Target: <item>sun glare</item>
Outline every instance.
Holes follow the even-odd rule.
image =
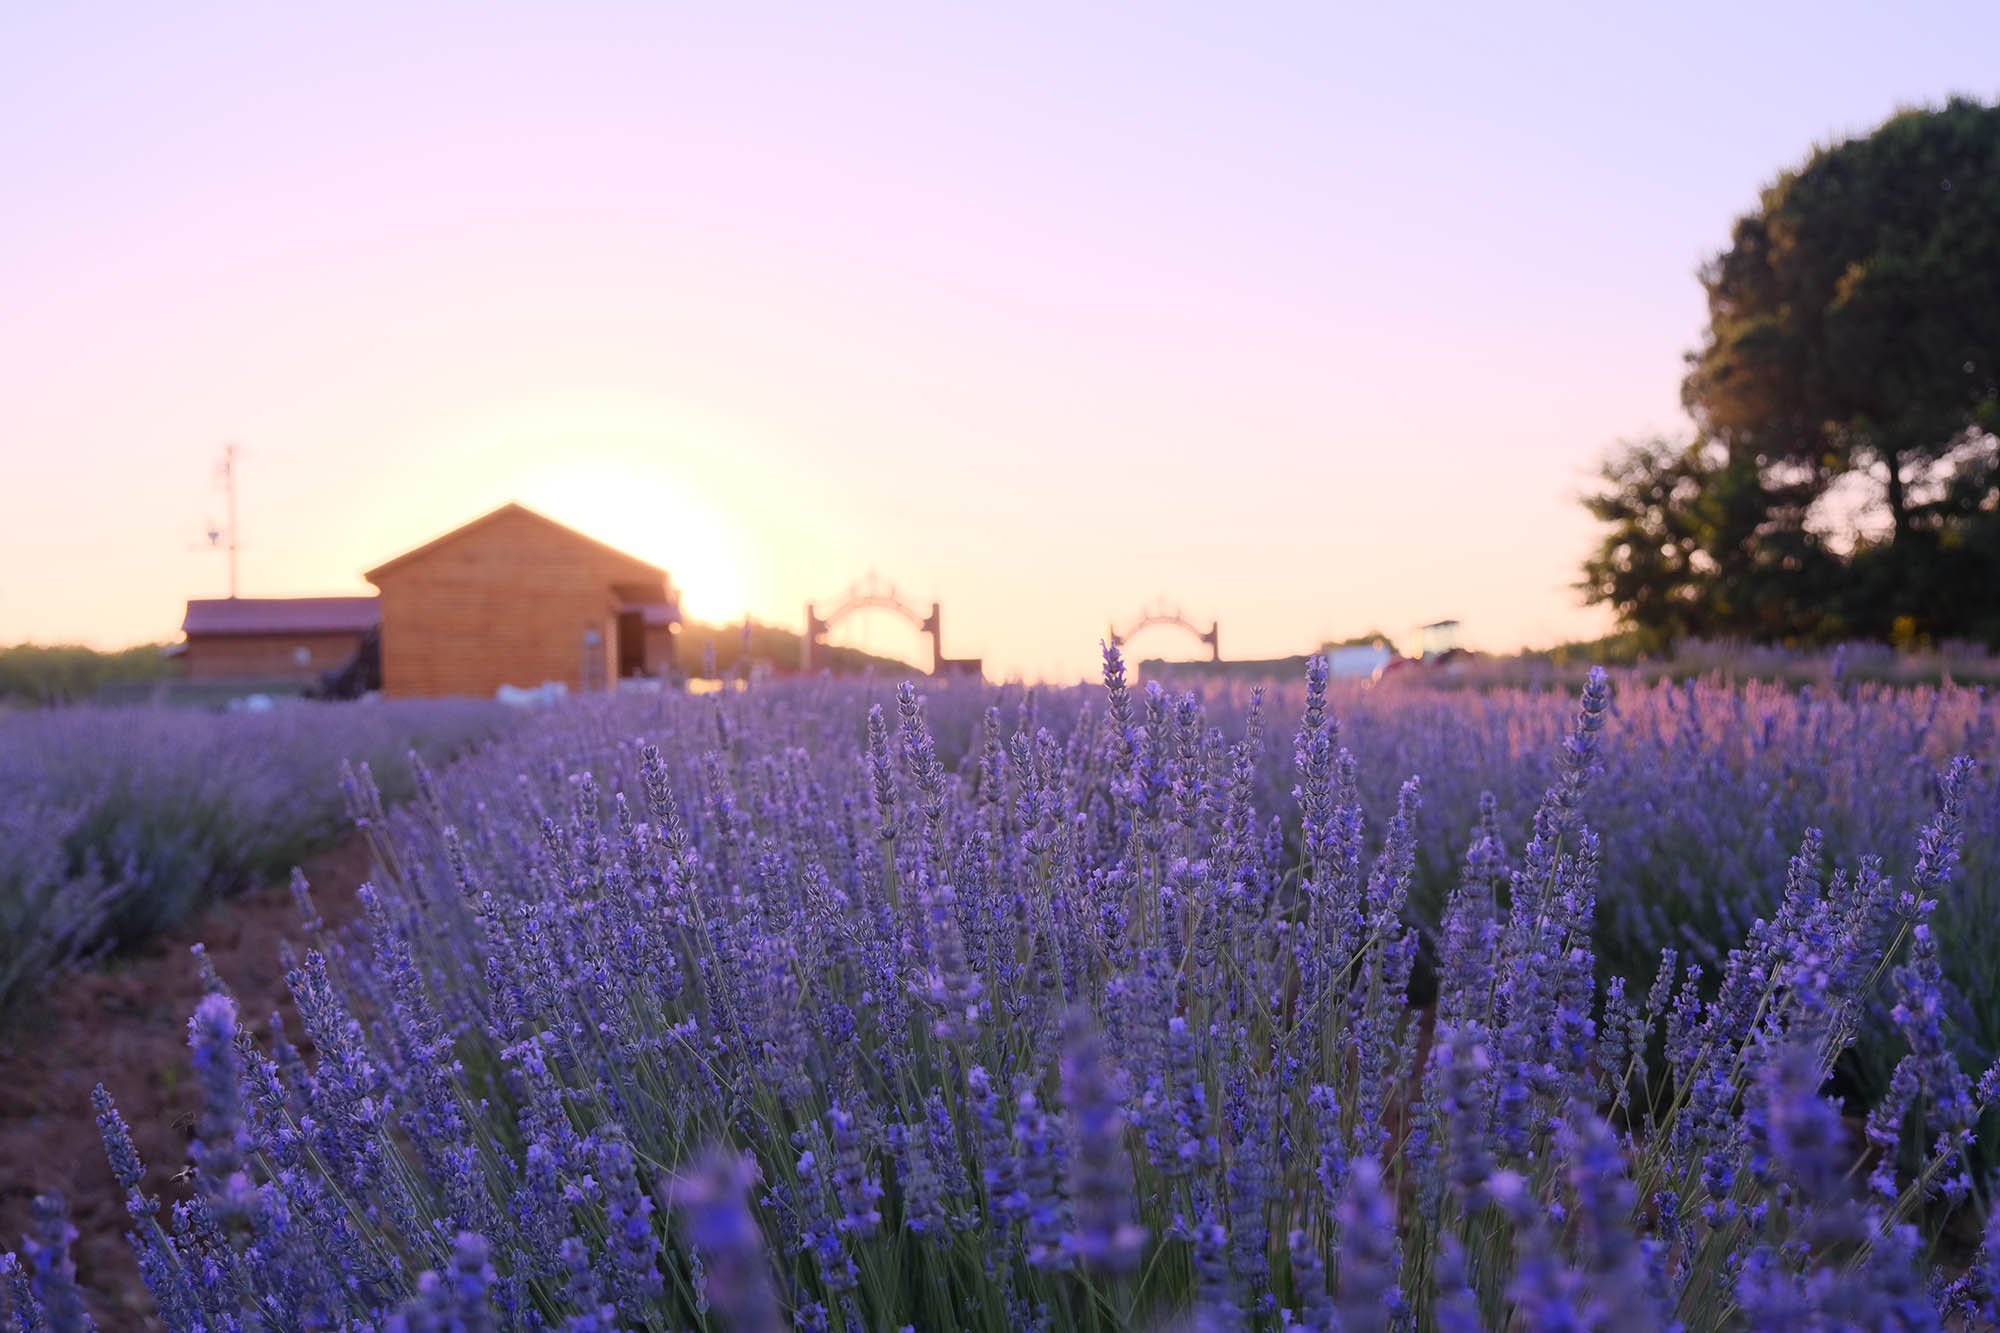
[[[721,624],[741,619],[751,602],[744,543],[726,517],[688,493],[674,494],[661,487],[579,465],[549,475],[520,494],[521,503],[666,570],[680,594],[684,617]]]
[[[731,493],[715,461],[732,455],[729,422],[711,420],[681,402],[641,392],[583,387],[529,393],[493,404],[456,422],[453,435],[488,458],[508,460],[504,484],[513,499],[665,570],[681,593],[684,616],[724,624],[756,609],[756,552],[741,527],[743,516],[719,504],[715,495]]]

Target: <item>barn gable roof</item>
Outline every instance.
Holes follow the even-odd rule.
[[[378,625],[380,617],[379,600],[373,596],[351,597],[189,599],[182,629],[188,635],[244,635],[259,634],[360,633]]]
[[[427,556],[503,518],[516,515],[525,516],[561,534],[566,538],[586,545],[625,564],[632,569],[657,577],[665,587],[668,577],[666,571],[515,502],[509,502],[490,512],[449,531],[366,572],[363,576],[368,582],[378,584],[382,576]]]

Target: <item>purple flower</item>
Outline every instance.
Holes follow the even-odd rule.
[[[24,1289],[17,1280],[14,1289],[16,1316],[25,1327],[32,1327],[37,1314],[46,1321],[45,1327],[52,1333],[90,1333],[97,1326],[86,1310],[69,1249],[79,1234],[69,1221],[66,1200],[59,1190],[36,1196],[32,1206],[33,1226],[23,1245],[33,1272]]]
[[[203,1197],[219,1221],[248,1220],[257,1205],[257,1192],[249,1176],[246,1162],[249,1134],[242,1090],[243,1064],[236,1048],[237,1014],[235,1000],[213,991],[201,1000],[189,1025],[189,1040],[197,1080],[202,1090],[204,1107],[189,1154],[197,1164],[197,1180]]]
[[[795,1168],[799,1183],[796,1196],[800,1225],[800,1246],[813,1256],[822,1280],[830,1291],[837,1293],[853,1290],[858,1276],[858,1268],[843,1244],[841,1229],[829,1210],[821,1166],[815,1153],[808,1149],[800,1155]]]
[[[875,1235],[881,1224],[881,1215],[877,1206],[883,1192],[879,1181],[865,1160],[862,1139],[853,1116],[836,1105],[828,1113],[833,1149],[835,1192],[844,1213],[838,1226],[853,1241],[864,1241]]]
[[[1041,1107],[1032,1090],[1019,1092],[1013,1134],[1024,1206],[1023,1238],[1029,1262],[1037,1268],[1056,1268],[1068,1261],[1063,1241],[1069,1225],[1068,1211],[1057,1187],[1059,1126]]]
[[[125,1122],[103,1084],[99,1082],[93,1090],[93,1104],[101,1138],[114,1175],[123,1189],[130,1193],[136,1192],[144,1176],[144,1168]]]
[[[595,1157],[604,1190],[610,1284],[622,1309],[635,1318],[660,1297],[664,1283],[657,1265],[659,1239],[651,1224],[652,1202],[640,1188],[629,1144],[615,1126],[597,1138]]]
[[[1146,1242],[1146,1231],[1133,1220],[1132,1165],[1124,1144],[1125,1123],[1100,1035],[1086,1012],[1072,1009],[1065,1021],[1061,1068],[1063,1101],[1072,1140],[1065,1181],[1071,1209],[1071,1227],[1061,1243],[1086,1268],[1121,1274],[1135,1270]]]
[[[1385,1333],[1393,1327],[1404,1302],[1398,1275],[1400,1260],[1393,1202],[1384,1190],[1381,1167],[1373,1156],[1355,1158],[1349,1170],[1347,1185],[1335,1214],[1340,1226],[1340,1280],[1336,1303],[1342,1333]]]
[[[663,1196],[683,1225],[690,1248],[699,1256],[705,1276],[704,1291],[708,1304],[726,1327],[749,1333],[773,1333],[786,1327],[765,1268],[766,1243],[744,1195],[761,1177],[753,1158],[710,1147],[689,1168],[662,1185]]]
[[[484,1238],[474,1233],[460,1232],[454,1245],[451,1267],[445,1272],[426,1270],[419,1277],[416,1291],[384,1325],[386,1333],[487,1333],[500,1327],[488,1296],[496,1280]]]
[[[897,834],[894,765],[891,757],[888,728],[881,706],[871,707],[868,717],[868,763],[872,777],[874,806],[878,835],[885,840],[893,839]]]

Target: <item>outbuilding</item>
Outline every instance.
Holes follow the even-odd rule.
[[[245,598],[190,599],[182,627],[185,638],[182,654],[190,677],[204,679],[229,678],[311,681],[355,655],[364,635],[378,623],[377,598],[363,597]]]
[[[382,691],[390,696],[493,695],[501,685],[531,687],[558,681],[577,691],[604,690],[621,678],[665,675],[672,671],[679,616],[678,597],[665,571],[524,507],[511,502],[367,572],[364,577],[379,590],[380,603]]]

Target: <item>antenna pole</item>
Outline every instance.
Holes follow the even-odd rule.
[[[238,539],[236,477],[234,466],[236,448],[234,442],[226,444],[221,469],[227,492],[228,520],[229,596],[232,600],[238,597]]]

